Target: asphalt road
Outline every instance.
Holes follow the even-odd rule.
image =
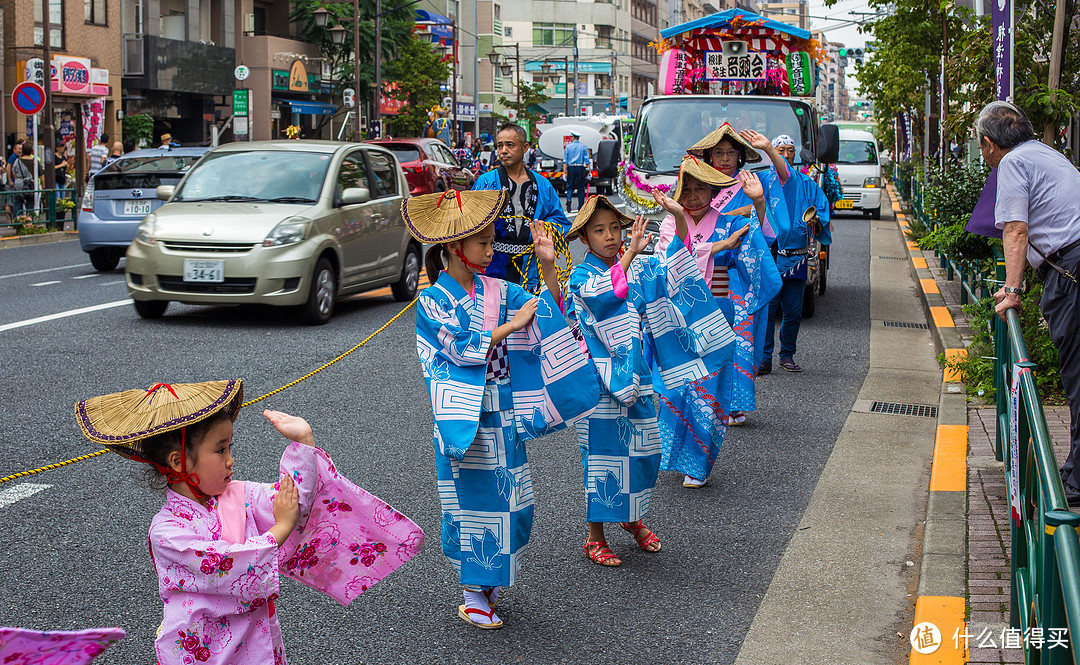
[[[759,409],[742,429],[731,429],[708,487],[686,491],[677,474],[662,474],[647,522],[664,541],[660,554],[637,551],[629,535],[614,527],[608,537],[625,564],[613,569],[593,565],[581,552],[585,536],[580,459],[573,433],[563,432],[530,444],[537,505],[531,548],[518,583],[499,599],[504,630],[479,632],[455,618],[461,591],[440,550],[440,514],[432,463],[431,416],[415,351],[411,313],[338,365],[240,414],[234,446],[238,478],[272,480],[285,442],[260,416],[261,405],[304,416],[344,474],[407,514],[428,532],[428,546],[417,558],[346,608],[286,578],[278,605],[289,661],[295,664],[414,663],[732,663],[868,369],[868,220],[853,217],[836,219],[828,293],[818,300],[817,316],[804,322],[797,358],[806,371],[799,376],[778,371],[759,380]],[[71,412],[76,399],[156,383],[244,377],[247,399],[266,393],[308,372],[358,342],[401,309],[390,297],[366,297],[339,304],[337,315],[325,327],[300,327],[291,313],[263,308],[199,308],[173,305],[162,320],[143,321],[129,304],[5,330],[7,324],[84,307],[126,300],[121,271],[96,275],[75,241],[0,251],[0,386],[5,408],[0,419],[0,477],[98,449],[82,438]],[[146,547],[146,530],[162,499],[148,488],[137,465],[110,454],[2,485],[0,489],[47,487],[0,509],[0,625],[69,630],[95,626],[121,626],[129,635],[97,663],[153,663],[152,640],[162,612]]]

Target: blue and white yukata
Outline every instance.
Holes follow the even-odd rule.
[[[417,347],[433,408],[437,480],[442,510],[442,551],[459,572],[462,585],[484,587],[513,585],[531,530],[533,518],[533,491],[525,441],[556,431],[591,413],[600,396],[594,367],[583,355],[555,300],[546,291],[541,295],[535,318],[527,327],[491,348],[492,330],[513,318],[514,314],[533,296],[513,283],[475,275],[471,295],[453,277],[443,271],[434,285],[420,293],[417,309]]]
[[[731,411],[756,411],[755,377],[762,361],[768,311],[760,313],[780,291],[781,281],[771,257],[770,247],[774,224],[787,217],[787,209],[779,181],[771,170],[757,173],[765,191],[768,228],[763,228],[753,207],[753,201],[738,185],[722,190],[711,204],[715,211],[725,213],[749,205],[752,211],[750,217],[722,214],[716,226],[716,240],[723,239],[749,222],[750,227],[738,252],[734,253],[736,270],[728,273],[728,289],[733,308],[733,326],[738,339],[730,406]]]
[[[675,389],[719,371],[731,364],[736,339],[726,318],[711,296],[694,260],[681,243],[674,242],[665,253],[635,259],[627,275],[618,261],[611,268],[590,251],[571,277],[570,290],[583,337],[600,377],[601,393],[599,404],[591,416],[576,423],[583,464],[588,522],[635,522],[646,514],[660,468],[662,445],[653,396],[651,370],[643,355],[643,341],[646,337],[664,384]]]

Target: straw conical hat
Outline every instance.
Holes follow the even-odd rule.
[[[243,399],[243,379],[233,379],[189,384],[157,384],[147,390],[135,389],[91,398],[78,402],[75,406],[76,417],[85,436],[92,441],[103,445],[123,456],[142,455],[141,439],[193,425],[226,408],[230,418],[235,421]]]
[[[762,161],[761,155],[744,138],[739,135],[729,123],[724,122],[720,127],[713,131],[689,148],[686,153],[707,159],[709,151],[723,139],[727,138],[737,146],[742,146],[746,163],[753,163]]]
[[[679,175],[675,190],[672,197],[677,202],[681,195],[684,183],[684,178],[688,175],[708,184],[719,187],[726,187],[736,184],[736,180],[717,170],[703,160],[691,155],[687,155],[682,160],[679,171]]]
[[[582,230],[598,207],[606,208],[614,212],[619,219],[623,228],[625,228],[633,225],[635,219],[622,212],[603,195],[593,195],[588,197],[585,203],[578,212],[570,228],[565,237],[571,238],[577,233]]]
[[[484,228],[499,216],[510,198],[507,190],[489,190],[463,191],[451,190],[447,192],[410,197],[403,202],[401,208],[404,220],[410,232],[416,239],[426,243],[442,243],[467,237]]]

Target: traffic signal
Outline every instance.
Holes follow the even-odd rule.
[[[863,61],[863,56],[864,52],[862,48],[857,48],[852,50],[852,54],[855,59],[855,64],[858,66],[862,65]]]
[[[838,54],[840,58],[845,58],[848,54],[848,49],[842,47],[840,48],[839,49]]]

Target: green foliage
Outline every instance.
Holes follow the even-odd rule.
[[[987,261],[992,258],[995,244],[991,239],[966,232],[964,228],[969,219],[988,175],[988,168],[982,164],[976,163],[965,167],[952,169],[943,173],[938,167],[932,167],[926,172],[923,194],[923,210],[934,226],[934,230],[920,239],[920,247],[944,253],[968,269],[989,270]],[[995,245],[1000,248],[1000,241]]]
[[[415,36],[402,46],[398,57],[384,66],[384,76],[398,84],[391,94],[393,98],[405,103],[397,115],[387,120],[392,136],[421,136],[428,121],[428,110],[441,101],[443,95],[439,86],[449,78],[451,71],[449,64],[443,60],[430,43]]]
[[[122,127],[123,135],[126,140],[132,140],[138,145],[140,141],[146,140],[149,143],[153,141],[153,132],[154,120],[152,116],[143,112],[142,114],[128,115],[124,116],[122,123]]]
[[[527,129],[530,137],[536,137],[535,124],[544,117],[535,111],[533,107],[540,108],[542,104],[551,99],[545,92],[545,86],[540,83],[521,83],[519,90],[521,114],[516,123]],[[517,108],[517,102],[501,96],[499,101],[504,107]],[[508,117],[496,115],[496,126],[500,125],[508,121]]]

